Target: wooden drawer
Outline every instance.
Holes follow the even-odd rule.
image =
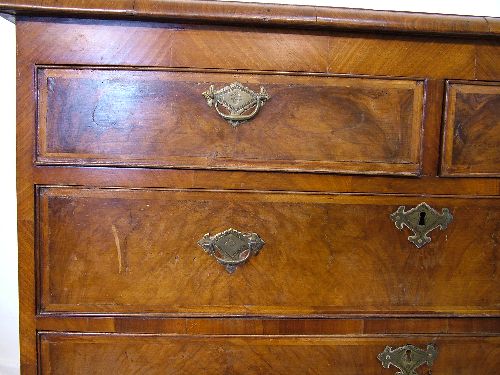
[[[384,368],[377,356],[389,345],[393,350],[409,343],[425,350],[430,343],[438,352],[431,367],[426,362],[417,368],[419,374],[454,375],[496,375],[500,364],[500,337],[476,336],[384,336],[335,337],[253,336],[193,336],[94,334],[41,333],[39,339],[41,358],[41,374],[154,374],[232,374],[267,374],[376,375],[394,375],[397,371],[396,367]]]
[[[300,171],[417,175],[420,170],[420,151],[423,105],[423,81],[415,80],[335,77],[322,74],[291,74],[247,73],[182,70],[139,70],[90,68],[78,69],[46,67],[38,69],[38,164],[106,165]],[[251,121],[235,127],[218,115],[202,95],[213,84],[217,90],[237,81],[257,92],[263,87],[271,97]],[[236,103],[245,103],[245,92],[231,92],[242,100]]]
[[[500,82],[454,82],[447,82],[447,100],[445,117],[443,147],[443,156],[441,166],[441,174],[447,176],[500,176]]]
[[[126,314],[147,313],[176,315],[267,315],[271,316],[341,314],[498,314],[500,295],[497,272],[500,200],[496,198],[460,198],[332,194],[113,189],[40,187],[38,191],[39,219],[39,313],[91,313]],[[230,274],[197,244],[205,233],[216,234],[229,228],[256,233],[266,242],[262,250]],[[448,208],[454,218],[445,231],[435,230],[430,233],[432,241],[420,249],[408,240],[410,230],[398,231],[390,217],[402,204],[408,210],[424,201],[436,209]]]

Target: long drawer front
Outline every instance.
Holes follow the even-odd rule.
[[[352,313],[369,314],[389,313],[498,314],[500,297],[498,278],[498,241],[500,221],[500,200],[495,198],[460,198],[369,195],[164,190],[38,187],[38,213],[39,313],[181,314],[266,315],[275,316]],[[410,221],[412,215],[418,225],[444,224],[424,236],[416,235],[404,224],[401,231],[395,226]]]
[[[38,73],[38,139],[37,162],[41,164],[113,165],[168,167],[332,172],[416,175],[420,169],[420,151],[424,90],[423,81],[399,79],[340,77],[305,74],[242,74],[207,71],[155,70],[39,68]]]
[[[333,337],[235,336],[231,337],[105,334],[40,333],[39,338],[41,353],[41,373],[45,375],[88,374],[187,374],[232,374],[267,374],[376,375],[413,374],[415,369],[420,374],[455,375],[496,375],[500,364],[500,337],[437,336]],[[401,350],[405,355],[397,355]]]

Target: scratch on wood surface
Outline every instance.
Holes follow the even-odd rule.
[[[112,230],[115,242],[117,252],[118,268],[119,273],[123,272],[122,271],[122,255],[120,243],[118,236],[117,230],[115,226],[116,225],[112,225]]]

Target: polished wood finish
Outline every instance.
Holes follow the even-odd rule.
[[[217,73],[212,71],[104,70],[88,68],[79,70],[57,69],[42,69],[38,71],[38,143],[37,163],[42,164],[111,165],[304,171],[331,172],[417,174],[419,166],[423,104],[423,81],[414,81],[335,77],[311,75],[288,75]],[[240,82],[257,92],[263,86],[272,98],[252,120],[235,128],[219,116],[213,108],[209,108],[202,94],[211,84],[218,90],[234,82]]]
[[[425,14],[385,11],[307,6],[299,6],[194,0],[115,0],[111,2],[106,0],[3,0],[0,3],[0,11],[18,15],[29,14],[57,15],[67,17],[102,17],[169,20],[195,22],[205,22],[227,24],[245,24],[271,26],[342,30],[359,31],[420,33],[453,35],[498,36],[500,32],[500,22],[497,18]]]
[[[138,315],[116,316],[90,316],[65,315],[63,320],[60,315],[44,314],[36,316],[38,330],[47,331],[69,331],[78,332],[143,333],[219,335],[231,334],[246,335],[301,335],[314,334],[318,335],[391,334],[468,334],[472,333],[481,334],[500,334],[500,326],[497,318],[449,317],[430,317],[426,315],[408,317],[401,314],[393,317],[386,317],[369,318],[358,316],[337,314],[332,318],[284,318],[240,317],[223,318],[203,317],[168,317],[156,315],[151,315],[144,317]]]
[[[443,143],[443,157],[441,167],[441,174],[447,176],[500,176],[500,83],[447,82],[447,102],[445,116]]]
[[[431,176],[427,176],[417,179],[404,179],[393,177],[319,174],[285,173],[275,172],[271,173],[263,172],[256,174],[251,172],[233,171],[205,171],[158,169],[153,170],[137,168],[132,169],[85,167],[76,167],[64,169],[57,167],[41,166],[32,168],[34,183],[38,185],[66,185],[68,180],[75,185],[104,186],[115,186],[137,188],[146,186],[151,187],[224,189],[253,190],[282,190],[320,192],[359,192],[393,193],[416,194],[439,194],[478,195],[487,196],[500,194],[500,181],[496,179],[486,179],[479,182],[467,178],[441,179],[436,177],[436,172]],[[437,162],[432,166],[437,169]],[[434,153],[439,152],[435,148]]]
[[[499,177],[477,175],[446,177],[441,175],[443,119],[448,83],[478,87],[491,86],[500,81],[498,20],[479,17],[454,17],[303,7],[208,2],[132,1],[105,2],[99,1],[0,1],[0,9],[16,15],[17,43],[17,168],[21,355],[22,374],[38,374],[40,354],[48,347],[52,354],[41,357],[61,369],[71,368],[76,344],[57,344],[65,332],[90,333],[92,339],[120,336],[121,348],[137,349],[133,334],[147,334],[168,341],[171,335],[184,335],[187,342],[196,335],[221,336],[219,348],[235,348],[224,335],[242,335],[242,341],[278,335],[288,336],[287,345],[276,345],[288,353],[285,348],[301,342],[297,335],[319,335],[318,340],[353,340],[346,356],[353,372],[360,360],[352,353],[372,350],[363,339],[367,334],[383,346],[389,344],[386,335],[406,343],[426,344],[427,339],[453,340],[453,353],[439,357],[432,370],[437,375],[466,358],[468,363],[452,374],[476,374],[482,363],[495,364],[500,328],[497,273]],[[286,86],[286,79],[333,80],[422,82],[423,110],[417,158],[419,176],[381,176],[345,174],[292,172],[165,168],[123,165],[117,166],[41,165],[37,135],[38,71],[86,71],[90,69],[124,72],[207,72],[257,77],[279,77]],[[316,240],[327,214],[336,221],[326,229],[331,241],[321,238],[318,254],[302,238],[297,241],[305,252],[272,259],[278,265],[316,253],[313,263],[320,265],[331,244],[342,243],[343,247],[332,247],[344,257],[333,259],[332,267],[342,264],[357,268],[357,275],[348,275],[348,269],[335,270],[365,288],[351,292],[358,297],[349,301],[346,284],[340,279],[344,300],[357,307],[351,312],[331,298],[336,274],[312,270],[307,280],[324,280],[331,290],[293,281],[295,270],[267,266],[265,277],[283,276],[278,283],[293,299],[295,312],[266,284],[267,297],[286,317],[269,310],[228,317],[243,310],[234,303],[244,293],[238,290],[233,301],[225,294],[213,294],[214,301],[226,298],[229,307],[217,310],[207,304],[203,312],[194,296],[169,294],[171,298],[193,303],[190,311],[164,305],[153,312],[138,311],[138,303],[127,311],[123,299],[103,295],[107,283],[98,288],[90,275],[83,275],[65,255],[78,252],[85,260],[84,269],[102,269],[101,280],[115,280],[110,286],[123,285],[126,256],[122,257],[122,274],[118,273],[115,231],[122,249],[130,250],[151,270],[161,250],[151,243],[150,259],[139,252],[141,235],[157,241],[174,256],[178,254],[157,231],[148,232],[144,221],[153,217],[137,209],[140,199],[122,199],[149,194],[159,221],[151,219],[150,228],[178,227],[180,223],[165,221],[169,213],[185,226],[180,233],[190,233],[193,239],[183,239],[185,252],[198,252],[196,262],[180,256],[183,265],[201,264],[212,272],[211,285],[220,285],[228,277],[239,285],[259,285],[259,280],[244,279],[249,272],[255,273],[274,251],[284,255],[283,241],[273,242],[279,232]],[[203,219],[203,224],[247,223],[258,222],[266,230],[266,244],[261,253],[230,276],[195,244],[194,226],[160,201],[167,196],[189,197],[184,205],[169,199],[187,215]],[[431,243],[419,251],[407,241],[408,231],[399,232],[388,219],[386,210],[417,204],[424,199],[439,209],[449,205],[456,217],[445,232],[433,231]],[[42,303],[43,282],[49,274],[57,282],[47,286],[58,292],[59,310]],[[113,344],[81,345],[91,358],[103,360]],[[205,196],[207,207],[226,207],[227,218],[187,209],[201,206]],[[110,257],[98,254],[101,264],[92,264],[93,251],[84,251],[84,238],[96,248],[107,247]],[[365,367],[379,375],[394,373],[396,369],[383,369],[371,354]],[[70,266],[72,273],[45,267],[40,263],[52,259]],[[93,291],[91,304],[71,312],[84,291]],[[349,256],[360,257],[355,239],[361,239],[365,256],[356,267]],[[309,295],[293,294],[283,280],[288,279],[300,290],[311,290]],[[319,314],[324,306],[309,306],[314,300],[332,302],[327,314]],[[97,296],[116,303],[97,312]],[[478,130],[474,136],[487,141],[498,138],[494,127],[486,137]],[[176,272],[199,282],[198,273],[172,268]],[[63,276],[67,276],[76,295],[64,291]],[[78,222],[89,224],[79,239],[75,233]],[[43,248],[53,247],[60,258],[47,258]],[[113,374],[116,363],[107,359],[103,370]],[[235,214],[238,204],[249,210],[246,218]],[[371,222],[377,230],[369,236],[364,222]],[[74,202],[76,216],[62,216]],[[336,152],[327,148],[313,151],[318,155]],[[132,230],[135,222],[120,214],[131,213],[139,230]],[[378,137],[375,149],[380,150],[386,142]],[[49,210],[38,204],[45,200],[53,203]],[[74,193],[81,191],[93,192],[87,198]],[[472,352],[470,358],[461,352],[461,346]],[[134,295],[147,306],[147,296]],[[254,202],[241,200],[243,196],[257,197]],[[110,215],[97,201],[109,204]],[[37,342],[37,331],[48,339]],[[40,229],[51,227],[57,231],[43,233]],[[252,298],[265,292],[250,290]],[[269,114],[274,96],[264,109]],[[94,193],[102,195],[89,206]],[[219,230],[208,226],[199,233]],[[220,127],[228,126],[212,114]],[[359,267],[368,263],[371,274]],[[76,274],[89,284],[78,284]],[[409,276],[395,273],[389,264]],[[266,217],[282,225],[273,227]],[[101,371],[95,361],[92,373]],[[57,240],[51,246],[43,238]],[[360,305],[371,297],[373,304]],[[372,293],[370,277],[377,289]],[[349,213],[339,221],[340,212]],[[379,297],[389,304],[376,303]],[[492,356],[484,358],[484,348]],[[197,366],[191,360],[184,366]],[[222,280],[212,281],[216,273]],[[154,270],[161,276],[164,268]],[[152,279],[151,291],[158,279]]]
[[[40,312],[109,313],[131,313],[245,315],[289,315],[350,313],[365,314],[385,313],[498,314],[497,303],[499,298],[495,239],[500,221],[500,199],[471,200],[426,197],[382,196],[317,195],[239,192],[195,192],[187,191],[43,188],[40,192],[40,307]],[[267,242],[260,254],[238,269],[232,276],[196,243],[207,232],[214,234],[230,228],[257,233]],[[398,231],[389,217],[401,204],[411,208],[424,200],[432,206],[449,208],[455,219],[445,232],[431,232],[432,242],[419,250],[406,239],[410,233]]]
[[[161,374],[266,374],[302,374],[314,372],[320,374],[359,375],[376,375],[395,372],[395,368],[384,371],[376,356],[387,346],[396,347],[405,345],[409,339],[415,345],[424,348],[431,343],[438,347],[438,358],[432,368],[432,373],[447,375],[466,375],[478,373],[485,375],[495,375],[498,369],[500,353],[500,337],[476,336],[404,336],[321,337],[309,336],[292,337],[264,336],[242,337],[135,335],[40,333],[41,374],[136,373]],[[431,371],[426,364],[417,369],[423,374]]]
[[[109,21],[19,17],[17,27],[19,40],[29,45],[44,47],[36,52],[37,63],[55,65],[102,65],[119,66],[232,69],[261,71],[265,70],[289,72],[322,72],[334,74],[347,74],[440,79],[495,80],[494,60],[498,53],[498,39],[484,39],[479,43],[473,39],[399,35],[314,31],[258,28],[156,23],[152,22]]]

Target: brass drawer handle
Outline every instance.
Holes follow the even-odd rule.
[[[234,127],[238,126],[242,123],[251,119],[258,113],[260,109],[270,97],[262,86],[259,91],[261,92],[257,93],[237,82],[232,83],[216,91],[214,85],[211,85],[207,91],[202,93],[210,107],[214,106],[217,113]],[[219,108],[219,104],[229,111],[229,113],[223,113]],[[254,110],[250,113],[244,114],[252,109]]]
[[[441,215],[439,213],[424,202],[422,202],[417,206],[405,212],[405,206],[400,206],[397,211],[391,214],[390,218],[394,221],[395,225],[398,229],[402,230],[404,226],[408,227],[414,234],[407,239],[414,244],[418,248],[420,248],[430,242],[431,242],[431,238],[427,234],[438,227],[442,230],[446,229],[448,225],[453,219],[453,217],[448,208],[443,208]]]
[[[217,262],[223,265],[229,273],[233,273],[239,265],[244,263],[253,255],[257,255],[265,243],[256,233],[243,233],[237,230],[231,228],[212,236],[208,233],[204,235],[202,239],[197,243],[210,255],[216,258]]]
[[[387,346],[382,353],[378,354],[377,358],[381,361],[383,367],[388,368],[392,365],[400,370],[396,375],[417,375],[415,370],[421,365],[426,364],[431,367],[437,356],[437,347],[432,344],[427,345],[426,351],[413,345],[408,344],[393,350],[390,346]]]

